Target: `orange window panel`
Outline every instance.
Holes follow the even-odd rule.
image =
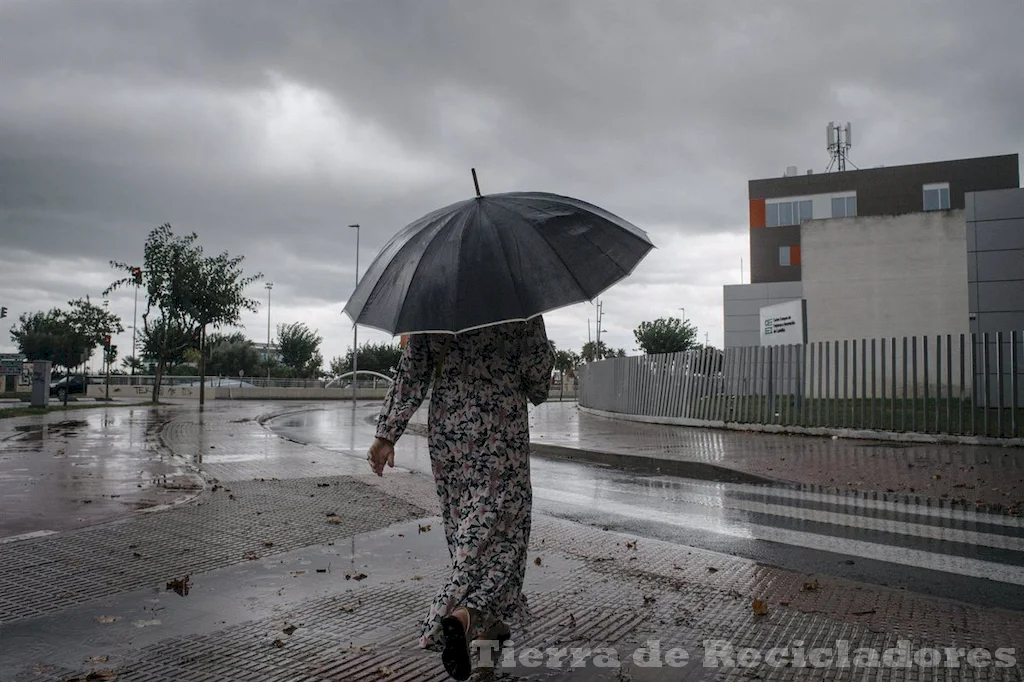
[[[790,261],[792,265],[801,265],[801,260],[800,245],[790,246]]]
[[[750,228],[763,228],[766,224],[766,211],[764,199],[750,199],[749,204]]]

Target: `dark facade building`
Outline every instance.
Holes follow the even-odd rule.
[[[1019,161],[1017,154],[828,173],[798,175],[792,167],[785,177],[751,180],[748,189],[750,225],[750,283],[755,284],[801,281],[800,224],[807,220],[862,216],[900,215],[935,210],[965,209],[965,193],[1016,188],[1020,186]]]

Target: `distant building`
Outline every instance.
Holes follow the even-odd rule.
[[[253,347],[258,353],[260,363],[266,363],[268,356],[277,362],[281,362],[281,358],[279,346],[275,344],[268,344],[265,342],[253,342]]]
[[[1018,154],[828,173],[799,175],[792,166],[783,177],[749,181],[748,189],[750,236],[750,283],[723,287],[725,348],[761,344],[760,313],[762,307],[802,300],[806,308],[806,342],[928,334],[961,334],[986,326],[1024,329],[1024,271],[1024,190],[1020,189]]]

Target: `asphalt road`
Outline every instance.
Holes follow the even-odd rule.
[[[991,607],[1024,610],[1024,518],[943,509],[923,504],[905,504],[811,492],[797,486],[718,483],[659,475],[650,475],[535,457],[532,466],[536,512],[591,525],[725,553],[810,574],[837,576]],[[269,421],[266,426],[283,437],[359,457],[373,439],[373,405],[292,413]],[[396,467],[430,476],[429,455],[424,438],[409,433],[398,443]]]

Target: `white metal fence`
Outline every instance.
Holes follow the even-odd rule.
[[[580,370],[579,405],[617,413],[707,421],[811,427],[869,429],[905,432],[1006,437],[1024,437],[1024,384],[1022,370],[1024,333],[1012,331],[982,334],[897,337],[809,343],[804,345],[697,350],[681,353],[608,359],[586,365]]]

